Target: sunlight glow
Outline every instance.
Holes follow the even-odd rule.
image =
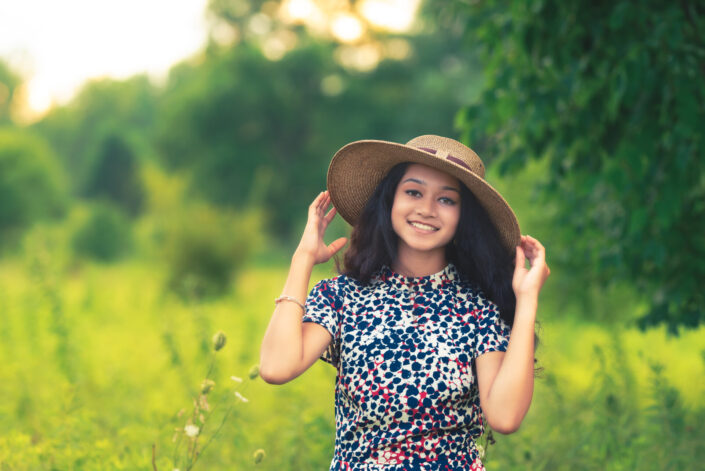
[[[421,0],[365,0],[360,4],[359,9],[363,17],[373,25],[385,29],[396,32],[401,32],[409,29],[416,15]]]
[[[107,77],[122,79],[141,73],[149,74],[152,79],[163,80],[172,65],[194,54],[202,48],[209,33],[205,12],[209,0],[185,0],[177,2],[170,0],[62,0],[23,0],[19,1],[0,1],[0,59],[6,62],[26,80],[22,96],[28,113],[41,114],[54,104],[67,103],[87,80]],[[219,45],[233,45],[248,31],[260,37],[264,55],[271,60],[281,59],[296,42],[278,30],[277,22],[302,23],[313,33],[334,38],[346,46],[355,44],[355,48],[344,47],[337,56],[342,63],[359,70],[370,70],[383,58],[402,59],[410,54],[409,44],[402,39],[379,42],[369,35],[369,28],[399,32],[411,27],[421,0],[284,0],[280,2],[267,1],[262,4],[262,12],[252,16],[242,31],[230,25],[211,24],[210,36]],[[247,0],[240,0],[232,4],[246,11],[252,6]],[[7,91],[0,90],[0,101],[7,100]],[[337,88],[328,83],[325,88],[330,92]]]
[[[344,67],[364,72],[368,72],[374,69],[378,64],[382,58],[382,56],[379,45],[375,43],[370,43],[357,46],[347,45],[340,47],[336,50],[336,58]]]
[[[301,21],[306,19],[315,13],[316,7],[312,0],[288,0],[283,6],[285,13],[291,21]]]
[[[47,111],[54,103],[54,101],[52,97],[50,85],[41,79],[39,78],[34,78],[27,83],[27,98],[30,111],[32,115],[40,115]]]
[[[344,89],[344,83],[340,75],[334,74],[326,76],[322,79],[321,84],[321,90],[324,95],[331,97],[339,95]]]
[[[287,30],[278,30],[265,38],[262,44],[262,52],[267,59],[274,61],[280,60],[288,52],[296,46],[298,39],[296,34]]]
[[[250,18],[248,24],[248,29],[254,34],[259,36],[263,36],[270,32],[272,27],[272,21],[270,17],[266,14],[262,13],[257,13]]]
[[[409,57],[412,51],[411,46],[407,40],[399,38],[393,38],[389,40],[384,42],[383,44],[385,56],[391,59],[398,60],[403,60]]]
[[[194,0],[175,2],[168,0],[102,0],[98,2],[91,0],[23,0],[19,1],[0,1],[0,57],[28,81],[26,101],[34,112],[43,111],[54,102],[63,103],[68,102],[86,80],[108,76],[121,79],[140,73],[146,73],[161,79],[175,62],[190,56],[203,47],[207,34],[205,15],[206,0]]]
[[[356,16],[349,14],[341,14],[335,17],[331,23],[331,30],[334,36],[339,40],[343,42],[354,42],[361,38],[364,32],[364,28],[362,23]]]

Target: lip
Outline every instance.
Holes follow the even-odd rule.
[[[439,228],[431,224],[419,221],[410,220],[408,223],[413,229],[420,233],[427,234],[431,234],[436,232],[440,229]],[[412,224],[412,223],[416,223],[426,225],[434,228],[434,230],[425,230],[417,227]]]

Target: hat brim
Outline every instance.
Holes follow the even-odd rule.
[[[347,144],[336,153],[330,163],[327,175],[327,186],[334,206],[343,219],[351,225],[356,223],[369,198],[377,186],[392,167],[399,163],[406,162],[418,163],[440,170],[457,178],[467,186],[487,212],[497,231],[505,248],[513,253],[520,240],[520,231],[517,219],[512,209],[502,196],[480,176],[449,160],[442,159],[429,152],[414,147],[392,142],[377,140],[363,140]]]

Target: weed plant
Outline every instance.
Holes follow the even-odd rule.
[[[56,255],[49,249],[49,257],[37,265],[7,258],[0,263],[0,318],[3,322],[0,351],[0,470],[120,470],[153,469],[153,460],[159,471],[198,469],[324,470],[330,465],[334,444],[334,369],[320,360],[299,378],[279,387],[243,377],[240,393],[247,403],[235,396],[232,373],[246,372],[259,360],[259,344],[271,316],[273,302],[286,278],[286,267],[248,267],[223,297],[203,299],[196,304],[163,290],[169,267],[127,260],[110,266],[86,264],[70,268],[55,269]],[[705,435],[704,366],[705,337],[702,329],[669,339],[663,332],[604,327],[581,320],[545,315],[539,359],[544,373],[537,381],[532,407],[518,432],[508,435],[493,434],[497,444],[486,446],[485,462],[487,470],[700,470],[705,459],[701,438]],[[204,356],[202,345],[205,330],[215,327],[229,333],[227,347],[218,352],[215,365],[210,333],[208,356]],[[317,267],[311,282],[330,275],[330,267]],[[186,433],[187,424],[199,427],[196,441]],[[204,394],[210,411],[200,399]]]

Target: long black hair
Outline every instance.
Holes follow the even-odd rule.
[[[453,242],[446,245],[446,260],[454,264],[462,280],[475,285],[498,307],[501,318],[511,327],[514,319],[516,300],[512,285],[514,266],[514,254],[507,251],[487,213],[470,190],[461,182],[461,205],[459,222]],[[394,166],[381,181],[369,199],[351,233],[350,244],[344,255],[344,269],[337,268],[339,272],[367,284],[383,265],[391,266],[393,258],[397,254],[398,238],[391,225],[391,211],[397,187],[411,162],[404,162]]]

